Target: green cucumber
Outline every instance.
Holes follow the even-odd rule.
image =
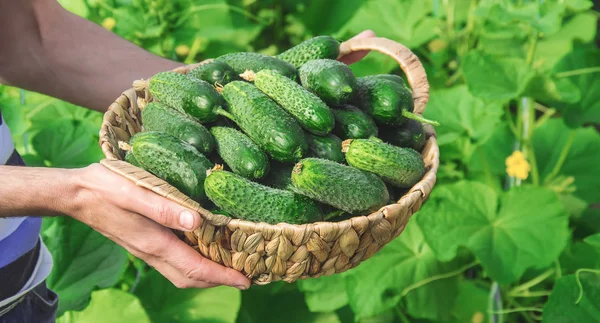
[[[401,76],[394,74],[377,74],[375,75],[371,75],[376,78],[377,78],[390,80],[395,82],[405,87],[406,87],[406,84],[404,80]]]
[[[249,180],[233,173],[215,167],[207,176],[204,185],[208,198],[224,211],[244,220],[274,224],[280,223],[301,224],[322,220],[322,213],[316,202],[306,197],[288,190],[275,189]]]
[[[134,155],[133,155],[132,151],[127,151],[125,157],[125,161],[134,166],[141,168],[141,164],[136,160]]]
[[[200,202],[206,198],[204,190],[204,181],[206,177],[206,171],[210,169],[212,164],[204,155],[197,151],[194,147],[175,137],[165,133],[153,131],[147,131],[138,133],[132,137],[133,141],[131,149],[135,158],[143,169],[166,181],[194,200]]]
[[[385,182],[400,188],[407,188],[411,187],[419,181],[423,176],[425,172],[425,168],[423,160],[420,154],[413,149],[397,147],[386,143],[365,139],[350,139],[343,142],[343,151],[349,165],[358,169],[375,174],[382,178]]]
[[[332,134],[325,136],[319,136],[307,133],[307,137],[309,146],[309,151],[308,156],[331,160],[342,164],[346,160],[341,150],[342,148],[342,140],[336,136]]]
[[[291,64],[296,68],[300,68],[304,64],[309,61],[319,59],[336,59],[339,54],[339,50],[340,42],[330,36],[317,36],[304,41],[297,45],[277,55],[276,57],[285,61]]]
[[[294,81],[273,70],[264,70],[255,74],[254,85],[260,90],[276,102],[296,119],[301,126],[308,131],[314,134],[323,135],[327,134],[333,130],[335,122],[333,114],[330,108],[318,97]]]
[[[281,59],[263,54],[251,52],[239,52],[222,55],[214,60],[220,61],[225,63],[232,67],[235,72],[239,75],[247,71],[251,71],[257,73],[264,69],[275,70],[285,76],[294,80],[297,79],[297,71],[295,67],[289,63]]]
[[[334,131],[341,139],[351,139],[368,138],[372,136],[378,137],[378,127],[371,117],[356,107],[349,105],[343,105],[333,111],[335,118],[335,127]]]
[[[299,69],[300,80],[302,85],[314,93],[322,99],[328,104],[333,105],[338,105],[346,103],[353,97],[357,87],[357,79],[348,66],[341,62],[330,59],[320,59],[307,62]]]
[[[210,153],[215,148],[215,142],[213,137],[208,130],[201,124],[181,113],[159,102],[150,102],[147,106],[143,108],[141,114],[144,131],[158,131],[167,133],[172,135],[195,147],[198,151],[204,154]]]
[[[381,77],[381,75],[371,75],[358,78],[356,95],[353,99],[353,103],[367,113],[377,122],[390,125],[401,125],[409,119],[414,119],[426,123],[435,125],[439,125],[437,122],[429,120],[414,114],[414,104],[411,91],[401,84],[389,77]]]
[[[300,193],[318,201],[335,207],[339,209],[353,214],[376,211],[387,203],[389,199],[389,193],[383,181],[375,175],[358,169],[328,160],[310,157],[303,159],[296,164],[292,172],[292,183]]]
[[[257,179],[261,178],[267,174],[269,170],[269,163],[268,158],[262,150],[249,138],[243,133],[235,129],[226,127],[212,127],[210,132],[216,140],[218,153],[226,164],[231,168],[233,172],[249,179]]]
[[[381,138],[385,141],[395,146],[402,147],[411,148],[419,152],[421,152],[426,142],[426,136],[424,128],[422,124],[415,120],[409,120],[399,127],[381,127]]]
[[[191,70],[188,75],[207,82],[214,86],[217,84],[224,85],[234,80],[239,80],[238,72],[237,74],[233,68],[224,62],[220,61],[213,61],[201,65]]]
[[[182,74],[170,71],[158,73],[151,78],[149,82],[149,90],[153,97],[159,101],[177,110],[190,116],[198,121],[207,123],[215,121],[222,110],[223,101],[213,86],[207,82]]]
[[[308,146],[302,129],[295,119],[291,116],[274,101],[252,84],[241,81],[232,81],[223,88],[222,95],[228,103],[232,117],[239,127],[264,151],[277,161],[288,162],[298,161],[306,153]]]

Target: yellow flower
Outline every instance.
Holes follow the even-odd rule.
[[[507,157],[505,161],[506,171],[509,176],[515,177],[523,180],[527,178],[529,173],[531,169],[530,165],[525,158],[524,154],[520,151],[514,151],[511,156]]]
[[[175,48],[175,50],[176,54],[180,56],[186,56],[190,52],[190,48],[186,45],[180,45]]]
[[[104,19],[102,23],[102,26],[108,30],[112,31],[116,24],[116,20],[115,19],[111,17],[108,17]]]

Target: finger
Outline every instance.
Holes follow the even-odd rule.
[[[151,257],[148,259],[139,258],[143,260],[149,265],[158,271],[162,275],[172,283],[175,287],[183,289],[192,288],[212,288],[220,285],[206,282],[194,280],[188,278],[178,270],[169,264],[156,258]]]
[[[192,231],[199,227],[201,220],[200,216],[197,212],[184,207],[157,194],[149,190],[136,186],[131,183],[127,184],[135,186],[128,189],[126,199],[121,206],[126,209],[135,213],[140,214],[158,223],[170,228],[183,231]]]
[[[358,61],[359,61],[367,55],[370,51],[366,50],[362,51],[359,51],[351,53],[340,58],[339,60],[344,63],[348,65],[352,64]],[[377,35],[371,30],[366,30],[362,32],[351,38],[351,39],[355,39],[368,38],[374,37]]]
[[[215,284],[232,286],[244,290],[250,287],[250,280],[245,276],[239,272],[230,268],[227,268],[201,256],[200,254],[178,239],[172,242],[168,249],[169,251],[163,259],[185,275],[188,279]]]

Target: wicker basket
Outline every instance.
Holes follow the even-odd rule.
[[[137,87],[126,90],[109,108],[104,117],[100,133],[100,144],[105,157],[101,162],[107,168],[156,193],[200,213],[202,218],[201,226],[194,232],[180,233],[180,237],[204,256],[213,261],[241,272],[251,279],[254,284],[266,284],[273,281],[283,280],[288,282],[347,271],[373,255],[403,231],[412,214],[416,212],[430,193],[435,183],[439,160],[439,152],[433,128],[426,125],[427,141],[422,153],[427,171],[422,179],[394,204],[385,206],[376,212],[363,216],[358,216],[339,222],[320,222],[301,225],[256,223],[211,213],[164,181],[145,171],[124,162],[124,152],[118,146],[118,141],[128,141],[132,135],[142,130],[139,105],[152,100],[147,89]],[[413,93],[415,113],[422,114],[429,97],[429,87],[424,69],[416,56],[405,46],[384,38],[369,38],[346,41],[340,45],[340,57],[355,51],[374,50],[394,58],[405,72]],[[184,73],[201,63],[178,68],[175,72]]]

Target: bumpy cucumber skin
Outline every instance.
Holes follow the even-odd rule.
[[[220,61],[213,61],[201,65],[191,70],[188,75],[207,82],[214,86],[218,83],[219,84],[223,85],[223,86],[232,81],[240,79],[237,73],[233,69],[233,68],[224,62]]]
[[[402,115],[403,110],[410,112],[414,111],[414,105],[411,92],[404,86],[393,80],[371,75],[358,78],[357,89],[357,94],[353,100],[354,104],[369,114],[375,121],[383,124],[396,125],[400,125],[409,120]]]
[[[339,54],[339,46],[340,44],[337,40],[330,36],[318,36],[304,41],[297,45],[279,54],[276,57],[288,62],[298,69],[304,64],[309,61],[319,59],[336,59]]]
[[[136,160],[134,155],[133,155],[132,151],[127,151],[125,157],[125,161],[134,166],[142,168],[141,164]]]
[[[423,125],[418,121],[410,119],[399,127],[385,127],[381,128],[381,136],[383,140],[393,145],[400,147],[411,148],[419,152],[422,151],[426,142],[426,134]]]
[[[300,193],[320,202],[337,208],[344,211],[355,214],[375,211],[386,204],[389,199],[389,193],[384,182],[374,174],[362,171],[358,169],[328,160],[310,157],[303,159],[297,163],[292,173],[292,182]]]
[[[152,131],[146,131],[134,135],[132,149],[133,154],[142,168],[150,172],[169,183],[191,198],[199,202],[206,198],[204,190],[204,181],[206,177],[206,171],[211,168],[212,164],[204,155],[197,151],[194,147],[171,135],[165,133]]]
[[[424,163],[419,153],[412,149],[408,148],[402,148],[394,146],[381,142],[365,139],[356,139],[344,143],[346,150],[346,159],[349,165],[358,169],[376,174],[386,182],[400,188],[407,188],[411,187],[419,181],[423,176],[425,172]]]
[[[335,124],[334,133],[343,139],[351,139],[368,138],[372,136],[377,137],[379,131],[377,126],[373,119],[364,112],[356,107],[349,105],[343,105],[338,108],[333,110],[336,122]]]
[[[264,70],[259,72],[255,76],[254,85],[260,90],[267,95],[293,116],[304,129],[314,134],[323,135],[330,133],[333,129],[335,124],[334,116],[330,108],[318,97],[294,81],[273,70]]]
[[[307,155],[308,156],[331,160],[340,163],[345,163],[345,158],[342,152],[342,140],[338,137],[332,134],[325,136],[319,136],[307,133],[307,137],[309,146],[309,151]]]
[[[233,172],[249,179],[260,179],[268,173],[269,169],[269,163],[268,158],[262,150],[243,133],[235,129],[226,127],[212,127],[210,131],[216,140],[218,153],[227,165],[231,168]]]
[[[247,70],[253,71],[255,73],[265,69],[270,70],[274,70],[291,79],[296,80],[297,78],[297,70],[292,64],[275,57],[253,52],[239,52],[222,55],[214,60],[221,61],[231,66],[238,75],[243,73]]]
[[[159,102],[150,102],[142,111],[142,120],[145,131],[158,131],[167,133],[172,135],[195,147],[198,151],[204,154],[209,154],[215,147],[215,142],[213,137],[210,133],[208,129],[201,124],[181,113]]]
[[[377,75],[372,75],[372,77],[383,79],[387,79],[388,80],[393,81],[405,87],[406,87],[406,84],[403,78],[398,75],[392,74],[375,74]]]
[[[340,105],[348,102],[355,94],[357,87],[357,79],[348,66],[336,60],[328,59],[311,60],[306,63],[299,69],[299,73],[301,84],[321,98],[328,104],[333,105]]]
[[[241,81],[233,81],[223,88],[222,95],[229,104],[229,109],[239,127],[264,151],[277,161],[286,162],[298,161],[307,151],[308,145],[302,129],[295,119],[291,116],[274,101],[252,84]]]
[[[272,188],[249,180],[231,172],[220,170],[213,170],[207,177],[204,184],[207,196],[220,208],[228,213],[245,220],[273,224],[284,222],[292,224],[299,224],[317,221],[322,219],[322,214],[316,202],[306,197],[291,191]]]
[[[206,123],[215,121],[218,115],[216,111],[221,108],[223,103],[221,98],[213,86],[207,82],[182,74],[170,71],[158,73],[151,78],[149,82],[149,90],[153,97],[159,101],[188,115],[200,122]]]

